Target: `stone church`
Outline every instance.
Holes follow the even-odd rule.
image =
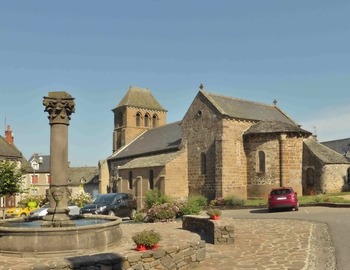
[[[243,199],[266,196],[272,187],[291,186],[300,194],[305,195],[349,190],[350,161],[342,155],[319,143],[312,133],[303,129],[275,104],[270,105],[207,92],[201,84],[199,91],[182,119],[178,122],[166,123],[167,112],[148,89],[131,86],[124,97],[114,109],[113,154],[104,161],[100,161],[100,192],[127,192],[136,195],[140,207],[148,190],[157,188],[164,194],[178,199],[200,194],[210,199],[232,195]]]

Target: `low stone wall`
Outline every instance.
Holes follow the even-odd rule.
[[[206,257],[206,243],[201,239],[199,235],[182,229],[182,221],[175,222],[155,223],[123,223],[121,226],[123,236],[121,240],[117,245],[99,253],[85,253],[84,255],[66,256],[28,257],[22,258],[0,255],[0,263],[7,269],[58,270],[85,270],[89,269],[94,270],[162,270],[170,269],[175,270],[184,270],[195,269]],[[144,251],[140,252],[135,250],[135,245],[132,240],[132,236],[135,232],[152,229],[158,231],[161,235],[161,240],[157,249]]]
[[[70,259],[70,267],[66,269],[113,269],[130,270],[137,269],[141,270],[145,269],[149,270],[166,269],[192,269],[198,266],[200,262],[205,260],[205,241],[199,241],[201,242],[192,243],[179,247],[166,247],[140,252],[135,251],[125,256],[120,254],[101,254],[88,256],[76,257]]]
[[[212,220],[205,216],[187,215],[183,217],[182,228],[189,231],[199,233],[203,239],[212,244],[217,245],[234,244],[234,227],[233,223],[231,219],[226,219]]]

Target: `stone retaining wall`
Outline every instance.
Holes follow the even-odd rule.
[[[102,269],[141,270],[175,269],[182,270],[195,268],[200,262],[205,260],[205,241],[200,241],[198,242],[189,243],[178,247],[166,247],[140,252],[131,251],[124,255],[113,253],[107,253],[88,256],[75,257],[68,260],[70,266],[63,269],[92,269],[97,270]],[[51,269],[58,269],[54,267]]]
[[[234,226],[232,220],[228,219],[212,220],[205,216],[187,215],[183,217],[183,221],[182,225],[183,229],[198,233],[208,242],[215,245],[232,244],[234,243]]]

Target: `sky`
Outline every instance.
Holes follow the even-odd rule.
[[[98,162],[107,158],[112,154],[113,110],[132,85],[149,89],[164,108],[168,110],[167,123],[181,120],[198,92],[200,83],[206,92],[268,104],[277,99],[277,106],[305,129],[316,134],[320,142],[350,138],[350,2],[346,0],[296,0],[239,0],[196,1],[192,0],[164,1],[157,0],[103,1],[80,0],[42,1],[13,0],[1,2],[0,15],[0,126],[4,137],[6,125],[10,125],[14,133],[15,144],[27,160],[34,153],[50,155],[50,128],[42,98],[52,91],[66,91],[75,98],[75,113],[71,115],[69,130],[69,155],[70,166],[97,166]]]

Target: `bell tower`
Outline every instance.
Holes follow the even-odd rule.
[[[122,147],[128,144],[143,132],[149,129],[164,125],[166,124],[166,120],[167,112],[154,97],[149,89],[131,86],[119,104],[112,110],[114,114],[113,148],[113,153]]]

